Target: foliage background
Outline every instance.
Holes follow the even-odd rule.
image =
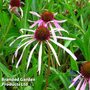
[[[1,0],[0,1],[0,79],[2,79],[2,77],[6,78],[10,77],[9,78],[25,77],[24,78],[28,77],[35,78],[35,82],[29,82],[29,85],[24,87],[20,86],[21,87],[14,86],[16,87],[10,87],[0,86],[0,90],[44,90],[69,90],[68,88],[69,84],[70,85],[72,78],[73,78],[77,75],[76,71],[79,70],[79,67],[82,62],[86,61],[90,61],[90,2],[87,0],[21,0],[25,3],[24,4],[22,7],[24,13],[24,17],[21,19],[14,14],[13,17],[8,8],[9,6],[9,0],[4,0],[4,2]],[[54,13],[58,12],[58,14],[55,18],[59,20],[67,19],[66,20],[68,21],[64,23],[63,22],[62,27],[69,31],[69,35],[68,35],[65,33],[63,33],[64,36],[68,36],[76,38],[76,40],[72,42],[68,41],[59,41],[62,43],[72,51],[76,55],[78,59],[76,63],[69,55],[68,55],[62,50],[59,48],[53,45],[58,54],[60,60],[61,66],[62,67],[58,67],[56,63],[54,61],[55,61],[53,56],[51,54],[51,61],[53,61],[51,65],[50,69],[50,73],[48,77],[47,76],[47,70],[48,58],[47,49],[44,47],[45,50],[43,50],[44,54],[43,55],[42,73],[41,71],[40,77],[37,73],[37,58],[38,50],[35,51],[35,53],[32,58],[32,64],[28,71],[26,71],[26,60],[28,55],[29,49],[30,48],[34,47],[32,46],[28,47],[23,57],[22,63],[21,64],[18,69],[15,68],[15,64],[17,63],[12,64],[11,59],[16,48],[18,44],[19,43],[15,43],[13,47],[9,47],[10,42],[14,40],[17,37],[21,35],[21,33],[19,30],[22,28],[27,28],[33,23],[28,22],[29,18],[31,20],[37,20],[38,18],[29,14],[29,11],[35,11],[39,13],[44,12],[42,11],[46,9]],[[46,89],[46,81],[48,78],[48,86]],[[73,86],[70,90],[75,90],[75,88]],[[17,59],[16,57],[15,62],[17,62],[18,58]],[[0,84],[2,84],[2,80],[0,80]]]

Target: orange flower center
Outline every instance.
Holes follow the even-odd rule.
[[[80,69],[80,71],[83,76],[87,78],[90,78],[90,62],[86,62],[83,64],[82,65]]]
[[[41,18],[42,20],[46,22],[50,21],[54,19],[54,17],[53,13],[49,12],[50,11],[46,11],[42,13]]]
[[[40,41],[44,41],[49,39],[50,37],[50,32],[47,28],[43,26],[40,26],[36,29],[35,34],[35,38]]]

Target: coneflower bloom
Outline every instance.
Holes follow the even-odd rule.
[[[58,28],[60,30],[64,30],[60,25],[60,23],[62,23],[66,21],[67,20],[56,20],[55,17],[57,14],[56,12],[55,14],[53,13],[48,11],[44,11],[40,16],[38,13],[31,11],[30,12],[31,14],[36,16],[40,18],[39,20],[35,21],[34,20],[34,24],[33,24],[29,27],[32,28],[38,24],[38,26],[43,25],[47,26],[45,27],[50,27],[52,29],[54,24],[55,28]],[[57,36],[56,35],[54,31],[50,32],[52,33],[54,40],[56,40],[57,41],[55,37],[53,36]],[[30,21],[32,22],[33,21],[29,20]],[[60,31],[59,32],[61,35]]]
[[[78,84],[76,88],[76,90],[86,90],[86,88],[87,84],[89,89],[87,90],[90,90],[90,62],[89,61],[84,63],[83,63],[80,68],[80,72],[78,76],[77,76],[72,80],[72,84],[68,87],[70,88],[78,82]]]
[[[9,7],[10,11],[14,13],[19,16],[21,16],[22,19],[23,15],[23,10],[21,8],[21,4],[20,0],[10,0],[10,4]],[[19,11],[20,9],[20,13]]]
[[[41,24],[48,26],[46,25],[54,24],[56,28],[59,28],[64,29],[58,24],[61,23],[62,23],[66,21],[67,20],[62,20],[60,21],[55,19],[55,17],[57,14],[56,12],[54,15],[54,13],[47,11],[43,12],[40,16],[38,13],[31,11],[30,12],[31,14],[36,16],[40,18],[40,19],[34,22],[35,23],[30,26],[32,28],[38,24],[38,26],[43,25]]]
[[[36,30],[26,29],[21,29],[21,31],[25,31],[24,30],[29,32],[33,34],[28,34],[22,35],[16,38],[10,45],[10,46],[15,43],[18,39],[22,39],[19,46],[18,46],[16,50],[13,58],[12,59],[12,63],[14,59],[14,57],[17,57],[19,49],[20,49],[24,46],[22,53],[16,65],[16,68],[18,68],[18,66],[20,63],[24,53],[25,49],[30,45],[32,44],[30,43],[36,42],[36,43],[30,52],[27,63],[27,70],[31,61],[31,57],[32,57],[34,51],[39,44],[40,46],[38,56],[38,69],[39,75],[41,70],[41,66],[42,58],[41,60],[42,55],[42,51],[43,47],[42,49],[43,43],[44,43],[49,46],[52,52],[55,57],[56,61],[58,64],[59,65],[60,65],[57,54],[50,42],[54,43],[55,44],[66,51],[67,53],[71,55],[74,60],[76,60],[76,58],[72,52],[61,44],[57,42],[52,39],[51,31],[46,28],[46,27],[42,25],[43,26],[39,26]],[[66,37],[56,36],[56,38],[60,39],[71,40],[76,40],[74,38],[70,38]],[[23,40],[24,42],[22,45]]]

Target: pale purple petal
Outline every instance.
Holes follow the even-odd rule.
[[[54,17],[55,16],[59,13],[55,12],[57,13],[54,13]]]
[[[9,46],[10,46],[17,40],[24,37],[28,37],[32,35],[28,34],[26,35],[22,35],[18,37],[12,42],[11,42]]]
[[[20,46],[23,42],[23,41],[27,42],[25,41],[32,39],[32,37],[27,37],[23,39],[22,39],[18,46]]]
[[[68,87],[71,88],[72,87],[81,76],[82,75],[79,75],[73,79],[72,82],[72,84]]]
[[[32,28],[41,22],[41,20],[38,20],[33,23],[35,24],[33,24],[28,28]]]
[[[58,46],[63,49],[70,55],[71,55],[71,57],[75,60],[77,60],[76,56],[67,48],[61,44],[57,42],[53,41],[55,40],[50,39],[50,41],[54,43]]]
[[[40,19],[40,23],[39,21],[38,26],[43,25],[45,24],[42,19],[41,21]]]
[[[83,78],[82,78],[76,88],[76,90],[79,90],[83,80]]]
[[[59,24],[59,23],[55,21],[53,22],[56,28],[60,28],[60,29],[64,30]]]
[[[50,22],[48,22],[43,25],[48,28],[48,24],[50,24]]]
[[[21,18],[23,18],[23,11],[21,7],[20,8],[21,14]]]
[[[38,68],[39,74],[40,76],[41,68],[41,63],[42,51],[42,42],[41,42],[39,50],[38,63]]]
[[[79,75],[73,79],[73,82],[78,80],[82,75],[81,74]]]
[[[36,40],[31,40],[33,41],[28,42],[26,46],[25,46],[19,59],[16,65],[16,68],[18,68],[18,66],[20,63],[23,56],[25,50],[28,45],[35,41]]]
[[[9,5],[8,9],[10,10],[11,9],[11,5]]]
[[[51,24],[49,24],[50,26],[52,35],[54,40],[57,42],[56,34],[55,33]]]
[[[58,30],[58,32],[62,31],[68,33],[70,33],[66,30],[61,28],[54,28],[55,32],[57,32]]]
[[[61,28],[59,24],[57,22],[53,22],[56,28]]]
[[[33,11],[30,11],[30,14],[34,15],[38,17],[41,17],[39,14]]]
[[[27,65],[27,69],[28,69],[31,59],[32,56],[34,51],[36,48],[38,44],[38,42],[33,48],[30,53],[29,56]]]
[[[36,21],[28,20],[28,22],[34,22]]]
[[[23,33],[23,31],[35,32],[34,30],[26,29],[23,28],[19,30]]]
[[[62,23],[68,21],[66,20],[59,20],[61,21],[57,20],[54,19],[53,22]]]
[[[81,90],[85,90],[87,83],[87,81],[85,79],[80,89]]]
[[[12,58],[12,63],[14,63],[14,54]]]
[[[32,41],[33,40],[30,40],[24,43],[19,46],[18,47],[15,52],[15,57],[17,57],[18,52],[20,48],[21,48],[25,45]]]
[[[60,66],[60,65],[57,54],[54,49],[52,45],[47,41],[47,43],[49,46],[54,55],[57,62],[59,66]]]
[[[71,38],[65,37],[57,36],[55,37],[59,39],[70,40],[75,40],[75,38]]]
[[[56,28],[63,29],[57,22],[53,22],[53,24],[54,24]],[[61,34],[59,35],[62,35],[60,31],[57,31]]]
[[[89,84],[89,90],[90,90],[90,78],[88,82]]]
[[[30,39],[30,37],[29,37],[22,39],[17,48],[14,54],[15,57],[17,57],[19,49],[23,47],[25,45],[31,41],[29,40],[30,41],[26,41],[24,40]],[[24,42],[25,41],[25,43],[22,44],[23,40]]]

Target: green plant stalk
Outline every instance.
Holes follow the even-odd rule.
[[[48,78],[50,74],[50,53],[51,55],[50,50],[50,48],[47,44],[48,50],[48,67],[46,73],[46,81],[45,90],[49,90],[47,88],[49,83],[48,82]]]
[[[0,44],[0,48],[1,48],[4,42],[9,31],[13,20],[13,14],[11,14],[11,16],[9,24],[6,30],[6,33],[4,35]]]
[[[29,2],[28,4],[29,0],[26,0],[25,4],[26,3],[25,15],[24,20],[24,25],[23,23],[24,28],[27,28],[27,19],[29,7]],[[25,33],[26,33],[26,32],[25,31]]]

